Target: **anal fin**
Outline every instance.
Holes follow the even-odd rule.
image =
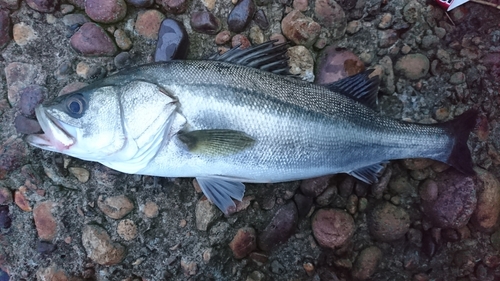
[[[241,201],[244,195],[245,187],[243,183],[219,178],[205,177],[197,177],[196,179],[205,196],[214,204],[225,214],[229,214],[230,208],[235,206],[233,198],[239,201]]]
[[[348,172],[348,174],[368,184],[376,183],[380,174],[385,167],[385,164],[387,164],[387,162],[382,162],[384,163],[378,163],[370,166],[364,167]]]

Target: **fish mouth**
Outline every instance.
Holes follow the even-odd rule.
[[[36,117],[44,133],[42,134],[31,134],[26,137],[26,141],[33,146],[48,150],[59,152],[69,149],[72,145],[76,143],[76,128],[60,121],[45,110],[41,104],[35,110]]]

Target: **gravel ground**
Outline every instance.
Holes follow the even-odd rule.
[[[500,210],[500,129],[498,112],[500,81],[500,9],[469,2],[447,14],[434,3],[417,0],[293,0],[242,0],[236,5],[228,1],[138,0],[73,0],[63,3],[53,0],[0,0],[0,81],[0,281],[7,280],[500,280],[500,232],[497,227]],[[415,159],[391,162],[376,185],[368,186],[346,175],[337,175],[296,182],[264,185],[248,184],[245,197],[233,215],[225,216],[204,198],[194,179],[171,179],[122,174],[100,165],[30,147],[22,139],[24,134],[40,130],[32,113],[35,105],[124,68],[154,61],[160,23],[165,18],[176,19],[186,30],[190,48],[181,33],[169,31],[159,39],[181,47],[165,58],[200,59],[239,44],[260,43],[271,39],[288,40],[291,72],[316,83],[327,83],[366,69],[375,69],[382,79],[379,101],[381,114],[416,122],[431,123],[447,121],[473,107],[481,112],[469,142],[478,176],[467,177],[440,163],[423,159]]]

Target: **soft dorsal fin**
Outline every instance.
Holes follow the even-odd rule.
[[[330,90],[341,94],[369,107],[373,109],[377,109],[377,96],[380,80],[379,76],[374,76],[370,78],[368,77],[374,70],[367,70],[358,74],[351,76],[345,78],[329,84],[324,85]]]
[[[281,75],[289,75],[288,56],[286,55],[288,43],[273,44],[277,41],[273,40],[257,45],[251,46],[245,49],[242,49],[238,46],[229,50],[223,54],[215,54],[208,59],[213,60],[222,61],[259,69]]]

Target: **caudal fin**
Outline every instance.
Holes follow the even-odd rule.
[[[473,130],[476,124],[476,118],[478,114],[478,110],[470,110],[455,118],[455,119],[442,124],[442,125],[454,139],[454,144],[450,155],[445,162],[466,175],[474,175],[473,164],[470,151],[467,144],[470,132]]]

